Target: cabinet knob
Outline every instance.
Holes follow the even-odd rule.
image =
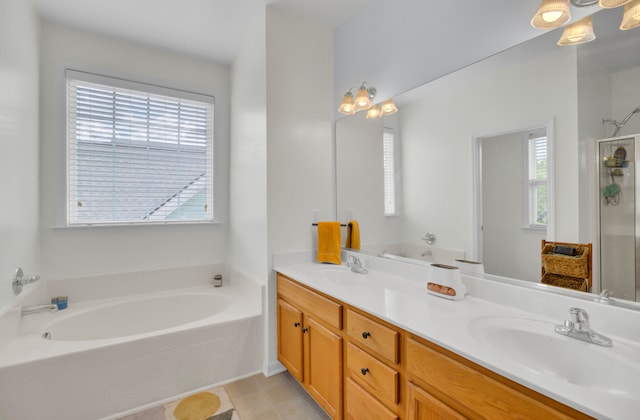
[[[309,331],[309,329],[307,328],[302,328],[302,332],[305,333]]]
[[[365,332],[362,333],[363,340],[364,339],[366,339],[371,335],[370,332],[365,331]]]
[[[298,322],[296,322],[292,325],[297,328],[298,327],[300,326],[300,323]]]
[[[366,375],[369,371],[369,369],[367,368],[361,368],[361,371],[362,375]]]

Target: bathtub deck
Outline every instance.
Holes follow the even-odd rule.
[[[0,350],[0,419],[52,419],[79,420],[111,418],[115,415],[209,385],[224,383],[230,380],[260,371],[262,366],[263,339],[262,288],[256,285],[255,290],[230,286],[215,289],[216,293],[229,294],[234,303],[225,312],[183,326],[126,337],[101,340],[65,341],[46,340],[40,337],[47,317],[55,314],[36,314],[26,319],[15,337]],[[192,293],[197,287],[158,292],[169,294],[187,290]],[[93,302],[80,302],[75,305],[79,311],[85,305],[92,306]],[[202,289],[205,293],[210,287]]]

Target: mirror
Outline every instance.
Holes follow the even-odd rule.
[[[597,244],[594,197],[599,194],[595,182],[595,140],[612,136],[614,127],[602,119],[621,121],[628,112],[640,105],[640,54],[640,30],[618,31],[622,9],[600,11],[594,17],[594,27],[598,38],[589,44],[567,47],[556,46],[561,30],[553,31],[395,97],[398,113],[375,120],[367,120],[362,112],[336,121],[337,218],[344,223],[354,218],[359,221],[363,251],[425,261],[445,262],[460,258],[479,260],[483,257],[479,203],[478,151],[473,142],[503,133],[525,133],[534,127],[545,127],[553,141],[550,166],[549,203],[550,218],[546,233],[532,232],[528,250],[515,249],[534,261],[526,273],[506,274],[497,254],[493,268],[486,266],[487,273],[507,275],[535,282],[540,280],[540,239]],[[491,168],[510,178],[511,163],[524,161],[522,154],[500,147]],[[391,133],[395,143],[392,171],[387,170],[386,179],[393,175],[386,197],[382,144],[385,132]],[[628,122],[618,135],[640,132],[640,115]],[[513,237],[506,235],[497,241],[508,249],[513,243]],[[385,213],[385,203],[395,199],[395,211]],[[505,198],[522,192],[506,186]],[[503,254],[504,265],[513,259]],[[593,291],[599,291],[599,284],[595,281]]]

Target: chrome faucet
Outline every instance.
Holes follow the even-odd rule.
[[[24,285],[32,283],[38,281],[40,278],[40,276],[25,276],[23,271],[19,266],[15,271],[13,276],[12,283],[13,290],[16,295],[20,294],[22,290]]]
[[[21,316],[37,313],[45,312],[50,311],[57,311],[59,307],[55,304],[43,304],[39,305],[29,305],[21,307]]]
[[[348,259],[347,266],[350,267],[353,272],[361,274],[367,274],[368,270],[362,266],[362,264],[358,257],[354,255],[348,255]]]
[[[591,329],[587,312],[583,309],[574,307],[569,309],[570,315],[570,320],[566,320],[563,325],[556,325],[555,331],[560,334],[583,341],[607,347],[611,347],[613,343],[611,339],[596,332]]]

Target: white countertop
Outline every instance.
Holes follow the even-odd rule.
[[[315,263],[300,264],[277,266],[275,270],[308,286],[435,343],[495,372],[596,418],[627,419],[637,419],[640,412],[640,389],[624,390],[601,389],[598,385],[598,377],[589,378],[590,387],[579,386],[562,379],[531,369],[505,352],[489,345],[470,328],[473,322],[489,317],[521,318],[547,323],[552,332],[554,324],[559,324],[568,318],[568,308],[577,304],[571,297],[557,296],[533,296],[531,290],[524,291],[509,285],[463,275],[463,281],[470,291],[463,300],[454,301],[427,294],[426,281],[417,279],[413,276],[397,275],[370,269],[368,274],[358,275],[363,278],[345,282],[327,280],[328,271],[337,268]],[[606,366],[608,359],[621,355],[636,361],[640,372],[640,337],[622,337],[611,334],[617,332],[615,328],[599,330],[600,324],[592,321],[593,329],[612,338],[615,347],[606,348],[568,338],[573,349],[583,349],[594,353],[593,366]],[[560,307],[554,311],[533,312],[527,304],[540,299]],[[578,302],[592,314],[591,309],[599,316],[606,310],[587,302]],[[489,288],[496,299],[474,297],[474,291]],[[598,370],[584,365],[584,375],[597,375]],[[631,310],[621,316],[638,317]],[[336,269],[349,270],[344,265]],[[633,374],[620,371],[620,375]],[[620,315],[617,307],[615,316]]]

